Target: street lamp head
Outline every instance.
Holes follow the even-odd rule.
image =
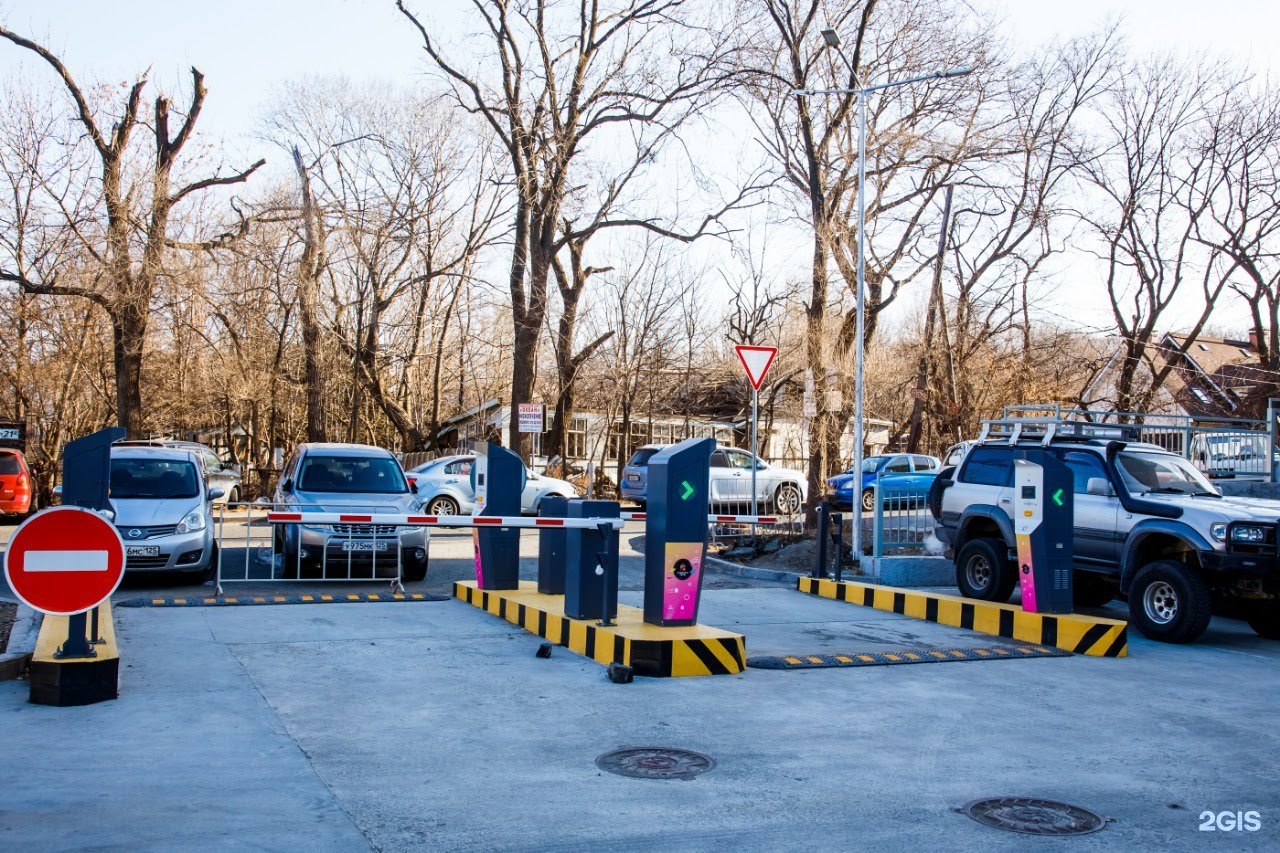
[[[937,73],[937,78],[948,78],[966,76],[972,73],[975,69],[972,67],[967,67],[965,68],[955,69]]]
[[[840,43],[840,40],[838,35],[834,29],[826,29],[821,30],[821,34],[827,46],[832,47],[839,47]]]

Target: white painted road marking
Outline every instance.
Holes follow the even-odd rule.
[[[108,552],[104,550],[57,550],[55,551],[29,551],[24,555],[23,572],[104,572],[108,570]]]

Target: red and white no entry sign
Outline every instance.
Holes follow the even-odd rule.
[[[734,349],[738,356],[750,383],[755,391],[759,390],[778,352],[778,347],[764,346],[738,345]]]
[[[123,576],[125,562],[123,541],[115,527],[99,513],[77,507],[58,507],[41,511],[24,522],[15,532],[5,553],[4,569],[7,582],[19,599],[36,610],[51,615],[68,616],[88,611],[105,601],[117,588]]]

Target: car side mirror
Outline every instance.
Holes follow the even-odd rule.
[[[217,487],[208,489],[207,494],[209,500],[217,500],[225,495],[225,491],[221,488]]]
[[[1115,497],[1115,490],[1107,479],[1098,477],[1088,479],[1086,487],[1086,494],[1105,497]]]
[[[286,478],[280,485],[281,491],[288,493],[292,492],[294,488],[294,484],[292,478]]]

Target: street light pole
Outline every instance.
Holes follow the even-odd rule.
[[[820,32],[825,44],[835,50],[849,69],[856,88],[794,90],[793,94],[804,96],[823,94],[855,94],[858,99],[858,162],[856,291],[855,392],[853,466],[852,471],[856,488],[851,497],[854,521],[852,526],[851,549],[854,565],[860,565],[862,558],[862,468],[864,460],[865,421],[864,404],[865,272],[866,220],[865,188],[866,182],[866,104],[868,95],[878,91],[928,80],[962,76],[972,73],[973,68],[963,68],[927,74],[871,86],[864,85],[855,68],[841,48],[838,34],[834,30],[826,29]],[[873,500],[880,500],[879,495],[874,495]]]

